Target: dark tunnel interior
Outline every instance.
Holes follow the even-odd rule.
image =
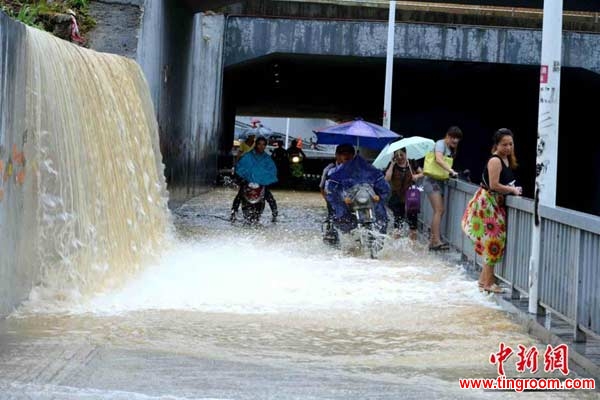
[[[518,65],[466,62],[396,59],[394,64],[391,129],[406,137],[416,135],[437,139],[441,139],[450,125],[457,125],[463,130],[464,138],[460,144],[455,164],[458,170],[470,169],[473,182],[479,183],[483,165],[490,153],[492,133],[500,127],[510,128],[515,133],[515,150],[519,163],[518,176],[526,197],[532,198],[535,181],[539,80],[539,67]],[[225,129],[220,148],[227,150],[231,147],[235,115],[257,115],[287,117],[328,118],[341,121],[359,117],[381,125],[385,79],[385,60],[380,58],[333,57],[326,56],[273,54],[268,56],[226,68],[224,76],[224,103]],[[561,103],[559,119],[559,144],[557,190],[557,205],[600,216],[600,168],[596,165],[600,157],[600,135],[596,135],[594,100],[600,88],[600,75],[580,68],[563,68],[561,75]],[[581,185],[574,182],[582,175],[585,183]]]

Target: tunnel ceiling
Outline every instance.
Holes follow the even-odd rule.
[[[371,97],[383,89],[384,60],[378,59],[347,57],[284,55],[274,54],[227,68],[225,72],[225,84],[236,106],[238,114],[256,115],[310,117],[324,117],[336,119],[343,119],[359,113],[379,115],[381,111],[373,112],[363,107],[359,110],[355,108],[356,97],[360,91],[363,96]],[[361,80],[355,78],[361,74],[370,78]],[[372,83],[365,85],[366,80]]]
[[[234,102],[238,114],[305,117],[324,117],[336,119],[345,119],[357,116],[376,121],[381,118],[385,73],[385,58],[373,58],[278,54],[274,54],[230,67],[225,70],[225,86],[230,100]],[[503,64],[399,59],[394,61],[394,103],[392,108],[413,109],[435,107],[445,107],[448,102],[454,103],[460,98],[470,99],[473,91],[480,91],[486,84],[486,79],[502,85],[504,80],[515,80],[509,75],[517,70],[527,74],[532,79],[529,85],[533,90],[533,95],[537,96],[538,67],[532,66],[514,66]]]

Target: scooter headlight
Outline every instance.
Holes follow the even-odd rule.
[[[365,205],[363,204],[368,204],[369,200],[369,197],[363,194],[359,195],[358,195],[355,200],[358,204]]]
[[[300,161],[300,157],[296,156],[293,156],[292,158],[292,162],[294,163],[298,163]]]

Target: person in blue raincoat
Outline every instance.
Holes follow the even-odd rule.
[[[267,140],[263,136],[256,139],[254,149],[243,155],[238,162],[236,166],[235,173],[242,182],[253,182],[265,186],[265,199],[271,208],[272,214],[272,221],[276,222],[278,214],[277,204],[268,186],[277,182],[277,168],[271,157],[265,151],[267,144]],[[230,221],[235,221],[236,217],[236,213],[240,205],[243,187],[240,183],[240,189],[237,194],[232,205]]]
[[[385,179],[383,172],[373,166],[358,154],[353,159],[338,166],[331,170],[328,174],[325,191],[327,200],[332,206],[334,213],[334,224],[343,232],[348,232],[356,227],[356,221],[344,200],[346,192],[355,185],[365,183],[371,185],[375,193],[373,199],[375,206],[376,225],[381,233],[387,233],[387,228],[388,218],[385,203],[391,191],[389,183]],[[354,149],[352,145],[348,144],[341,144],[336,151],[345,152],[346,148],[354,154]]]

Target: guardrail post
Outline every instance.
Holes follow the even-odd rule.
[[[521,293],[516,289],[515,284],[517,280],[517,271],[518,271],[516,259],[517,259],[516,255],[511,257],[511,262],[510,266],[511,270],[510,283],[510,291],[511,289],[510,298],[512,300],[521,300]],[[511,239],[511,248],[512,254],[516,254],[517,242],[515,239]],[[508,255],[505,255],[504,259],[505,265],[508,259]],[[513,218],[513,223],[517,221],[517,218]],[[514,228],[512,231],[515,232]]]
[[[520,300],[521,296],[520,292],[516,289],[515,284],[515,283],[517,279],[517,267],[516,265],[512,265],[511,275],[510,279],[511,279],[510,285],[511,291],[511,297],[510,295],[511,300]],[[517,264],[515,263],[513,262],[513,264]]]
[[[583,301],[584,303],[583,294],[583,264],[581,260],[582,249],[581,236],[581,230],[577,230],[574,239],[574,247],[576,250],[573,254],[573,259],[571,265],[576,265],[576,270],[574,282],[575,304],[574,329],[573,336],[574,334],[574,342],[586,342],[587,338],[585,333],[579,328],[580,316],[583,312]]]

